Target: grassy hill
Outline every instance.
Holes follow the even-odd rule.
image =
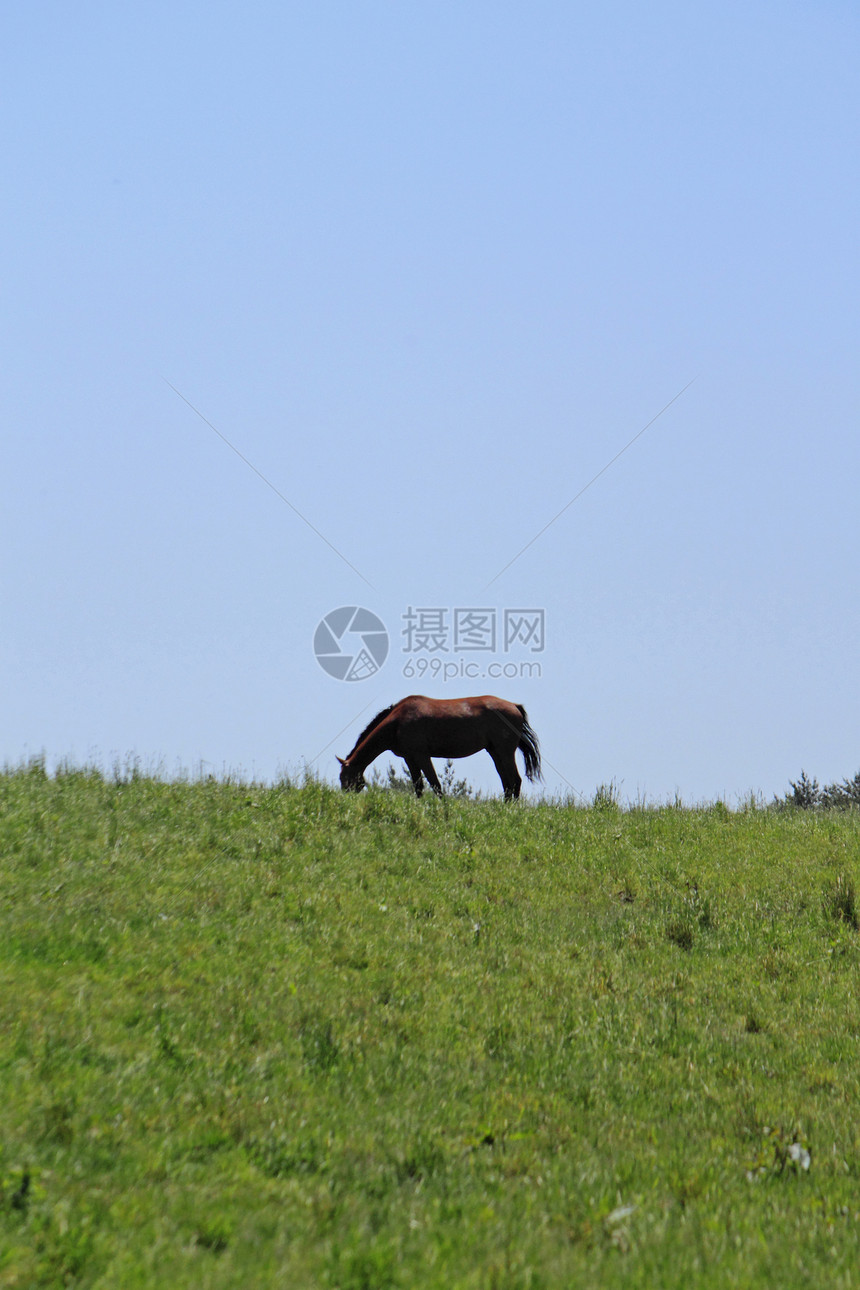
[[[856,1286],[860,1257],[860,812],[633,809],[422,799],[377,789],[356,799],[317,784],[278,788],[66,772],[50,778],[38,764],[0,775],[0,1286],[187,1287],[525,1287]]]

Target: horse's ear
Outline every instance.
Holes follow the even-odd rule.
[[[346,764],[346,763],[345,759],[340,757],[341,756],[336,755],[336,758],[338,761],[342,766]]]

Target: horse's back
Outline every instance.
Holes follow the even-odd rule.
[[[518,723],[526,717],[524,707],[493,695],[473,696],[451,699],[436,699],[421,695],[409,695],[393,706],[391,716],[399,718],[438,718],[455,717],[480,719],[491,714],[499,714],[508,719]]]

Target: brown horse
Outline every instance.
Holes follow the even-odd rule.
[[[506,800],[518,798],[522,781],[516,766],[515,754],[518,748],[523,754],[526,775],[531,782],[541,778],[540,755],[537,737],[528,722],[524,707],[493,696],[485,696],[446,700],[412,695],[378,713],[359,736],[347,758],[337,758],[341,765],[340,782],[344,790],[359,791],[366,786],[363,774],[368,765],[384,752],[389,751],[406,762],[417,796],[422,796],[422,773],[438,796],[442,796],[442,788],[432,763],[431,757],[456,758],[469,756],[484,749],[488,751],[500,776]]]

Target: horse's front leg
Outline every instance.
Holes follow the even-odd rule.
[[[415,793],[418,798],[422,797],[423,791],[422,768],[416,763],[407,760],[406,764],[411,777]]]
[[[439,797],[443,796],[443,790],[430,758],[428,757],[422,766],[423,773],[434,792]]]

